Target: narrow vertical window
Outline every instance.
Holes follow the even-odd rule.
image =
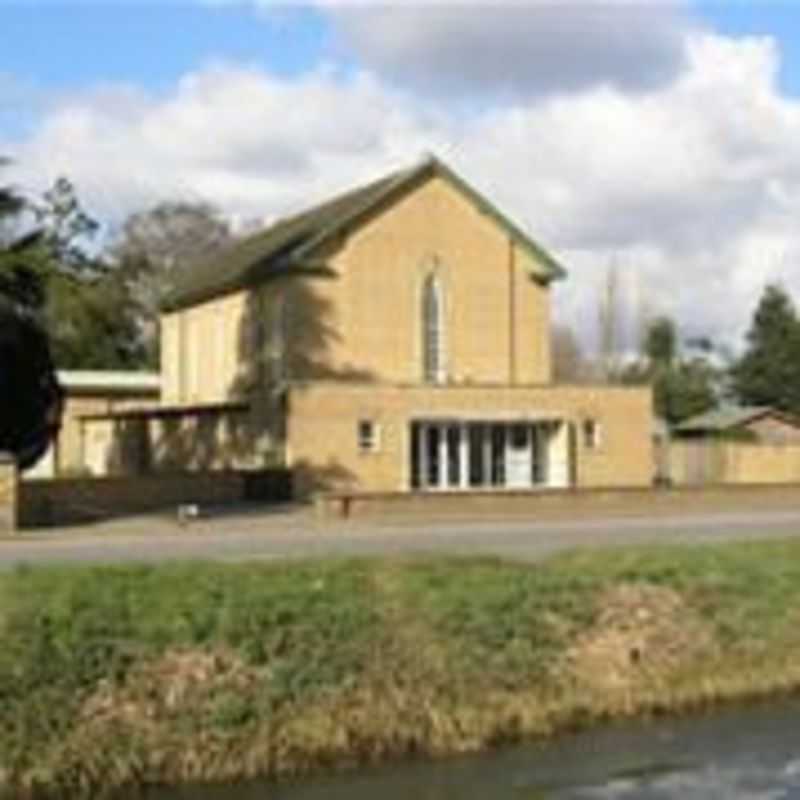
[[[584,447],[587,449],[595,449],[599,446],[600,440],[600,432],[599,425],[595,419],[587,419],[583,421],[583,433]]]
[[[434,275],[428,275],[423,286],[422,309],[422,337],[423,377],[426,383],[439,383],[443,381],[444,374],[443,363],[443,304],[441,284],[439,278]]]
[[[358,450],[362,453],[372,453],[379,451],[379,429],[376,423],[372,420],[363,419],[358,421],[357,432]]]

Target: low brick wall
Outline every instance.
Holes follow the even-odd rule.
[[[244,478],[244,499],[253,502],[286,502],[292,499],[292,475],[290,470],[276,468],[263,470],[241,472]]]
[[[0,452],[0,535],[13,532],[17,528],[18,507],[18,471],[13,457]]]
[[[490,518],[520,518],[550,520],[590,517],[635,516],[715,511],[800,509],[800,484],[774,486],[752,485],[658,488],[545,490],[516,492],[375,493],[340,492],[318,495],[315,506],[323,517],[335,518],[350,517]]]
[[[214,471],[119,477],[75,478],[21,481],[18,486],[18,523],[20,527],[29,527],[74,524],[173,508],[183,504],[196,504],[201,507],[234,505],[247,501],[279,502],[289,499],[286,489],[290,484],[288,474],[282,470],[252,471]]]

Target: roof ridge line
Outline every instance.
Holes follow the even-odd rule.
[[[343,192],[290,215],[278,218],[262,229],[234,242],[228,247],[187,271],[162,304],[162,310],[169,312],[201,303],[242,288],[259,284],[298,265],[313,266],[314,251],[342,231],[362,223],[374,209],[414,188],[419,180],[438,176],[492,223],[501,229],[512,242],[528,255],[530,262],[528,272],[534,280],[547,282],[563,277],[566,273],[560,263],[488,199],[433,153],[429,153],[415,163]]]
[[[344,227],[353,220],[358,218],[381,202],[394,191],[414,179],[425,170],[434,165],[427,162],[386,175],[387,186],[374,198],[370,198],[344,218],[327,226],[308,241],[300,245],[298,249],[291,254],[290,260],[295,263],[302,260],[306,255],[338,229]]]

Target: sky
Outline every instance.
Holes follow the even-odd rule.
[[[435,152],[486,194],[568,267],[570,277],[556,288],[556,317],[591,347],[596,337],[598,299],[607,269],[617,269],[631,338],[638,320],[657,314],[674,315],[687,336],[706,336],[731,346],[740,343],[761,290],[766,282],[780,282],[800,297],[800,5],[764,1],[713,3],[685,0],[532,0],[506,5],[438,0],[434,3],[316,0],[308,5],[226,0],[0,0],[0,153],[13,159],[0,178],[35,194],[62,174],[74,181],[82,201],[111,234],[126,215],[166,199],[210,201],[237,223],[269,220]]]

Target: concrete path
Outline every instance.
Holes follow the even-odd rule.
[[[9,569],[22,564],[156,562],[175,559],[236,561],[328,556],[342,557],[434,553],[462,556],[484,554],[535,561],[556,551],[573,548],[652,543],[689,544],[728,540],[776,538],[800,535],[800,508],[796,510],[701,513],[652,517],[601,518],[551,521],[507,520],[319,522],[308,511],[257,512],[222,515],[180,527],[172,518],[154,517],[121,520],[88,527],[35,532],[0,541],[0,569]]]

